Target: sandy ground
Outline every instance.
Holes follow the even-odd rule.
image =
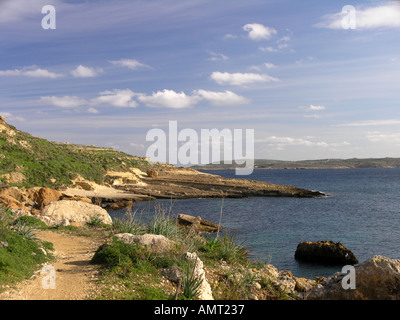
[[[15,288],[11,288],[0,294],[0,300],[85,300],[95,289],[95,285],[97,278],[96,266],[88,264],[94,253],[103,242],[99,239],[94,240],[92,237],[85,237],[75,236],[49,231],[41,231],[37,236],[42,240],[52,242],[55,250],[53,254],[55,255],[56,261],[46,266],[37,272],[33,277],[18,284]]]

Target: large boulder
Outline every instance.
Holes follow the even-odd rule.
[[[137,243],[149,249],[149,251],[157,253],[164,253],[168,252],[175,246],[175,242],[162,235],[149,234],[139,235],[135,235],[128,233],[121,233],[115,235],[116,238],[128,244],[133,244]]]
[[[59,200],[61,201],[52,202],[45,207],[42,211],[41,216],[45,222],[54,225],[66,224],[73,222],[81,225],[85,225],[86,223],[90,222],[94,219],[99,219],[102,223],[112,225],[112,220],[107,211],[99,206],[80,201],[68,200]],[[50,220],[45,218],[45,217],[50,218]]]
[[[177,220],[178,220],[178,224],[184,226],[188,226],[200,232],[215,232],[221,229],[221,226],[218,225],[207,220],[203,219],[200,217],[196,217],[184,214],[179,214]]]
[[[49,188],[42,187],[44,188],[40,188],[37,192],[33,194],[33,198],[36,203],[37,209],[41,210],[46,206],[49,204],[54,201],[58,201],[61,197],[61,193],[59,191]]]
[[[360,264],[354,266],[355,272],[355,289],[344,289],[342,283],[343,279],[347,283],[346,275],[339,272],[329,277],[309,291],[306,297],[309,300],[400,300],[400,260],[391,259],[381,256],[375,256]]]
[[[357,264],[358,260],[353,253],[339,242],[335,243],[331,241],[320,241],[314,242],[306,241],[298,244],[295,254],[296,259],[305,261],[310,262],[325,263],[330,264],[339,264],[344,265]]]

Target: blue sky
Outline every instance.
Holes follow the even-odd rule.
[[[290,160],[365,157],[400,157],[400,40],[400,5],[398,1],[331,1],[219,0],[177,1],[173,0],[117,1],[0,0],[0,114],[6,115],[7,121],[23,131],[54,141],[113,147],[131,154],[144,156],[151,142],[146,142],[146,133],[153,128],[168,129],[168,121],[178,121],[178,129],[255,129],[255,158]],[[44,15],[41,11],[44,5],[53,5],[56,10],[56,30],[44,30],[40,24]],[[355,9],[356,29],[343,28],[342,7],[352,5]]]

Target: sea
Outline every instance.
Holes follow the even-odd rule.
[[[400,168],[361,168],[355,169],[256,170],[249,176],[235,176],[235,170],[222,170],[202,171],[228,178],[242,178],[298,187],[323,192],[327,197],[317,198],[262,197],[211,199],[186,199],[182,200],[170,199],[135,203],[134,211],[139,219],[151,219],[155,212],[161,208],[173,217],[181,213],[201,217],[215,223],[220,223],[230,235],[234,235],[237,245],[247,247],[252,259],[273,265],[280,270],[290,270],[294,276],[314,279],[321,276],[326,277],[342,270],[343,266],[301,262],[296,260],[294,256],[298,244],[303,241],[328,241],[339,242],[354,253],[360,263],[375,255],[381,255],[394,259],[400,259]],[[110,211],[111,217],[124,217],[125,210]]]

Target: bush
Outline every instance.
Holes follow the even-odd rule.
[[[37,228],[44,229],[48,228],[46,224],[43,221],[36,218],[32,216],[20,216],[15,220],[13,224],[21,223],[27,226],[29,226]]]

